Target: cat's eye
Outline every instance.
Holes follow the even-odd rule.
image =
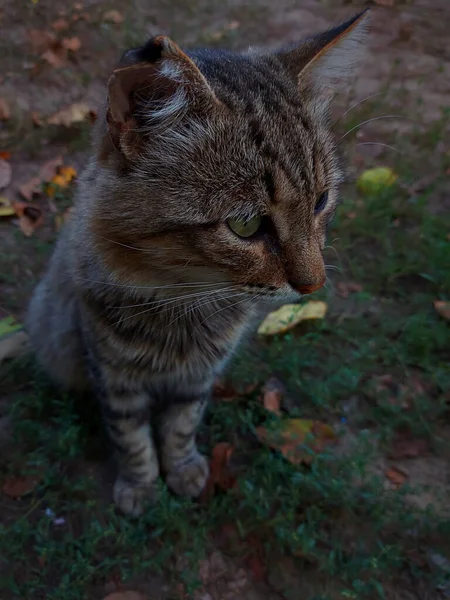
[[[320,196],[315,206],[315,214],[317,214],[322,211],[325,207],[327,203],[328,199],[328,191],[324,191]]]
[[[251,237],[257,232],[261,225],[262,221],[262,217],[258,215],[247,220],[243,219],[235,218],[230,218],[226,221],[231,230],[239,236],[245,238]]]

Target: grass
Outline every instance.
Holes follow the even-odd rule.
[[[217,546],[237,563],[251,565],[253,556],[262,564],[269,582],[287,599],[323,600],[388,598],[393,589],[423,590],[424,597],[436,598],[450,578],[445,562],[438,566],[429,560],[430,553],[449,556],[450,516],[437,488],[446,482],[438,480],[431,490],[432,503],[423,509],[410,500],[428,491],[413,478],[397,490],[388,485],[383,471],[390,465],[389,452],[397,436],[427,440],[432,459],[448,460],[448,443],[444,440],[449,423],[448,392],[450,388],[449,325],[433,311],[434,299],[449,299],[450,282],[448,222],[427,210],[433,186],[417,196],[407,192],[412,172],[398,161],[399,184],[379,195],[360,197],[351,185],[344,195],[330,239],[338,238],[326,262],[337,261],[343,272],[337,280],[358,282],[363,290],[342,300],[331,290],[321,293],[330,305],[330,315],[319,325],[304,327],[268,341],[258,341],[241,350],[229,372],[236,389],[248,383],[262,384],[272,374],[282,379],[288,391],[283,406],[286,415],[324,420],[339,432],[338,446],[316,457],[310,466],[294,467],[279,454],[260,445],[255,434],[256,427],[276,421],[260,404],[259,389],[233,402],[214,401],[199,437],[202,448],[208,455],[219,441],[235,445],[232,464],[238,487],[216,494],[207,505],[173,497],[161,482],[161,500],[137,521],[119,516],[110,504],[111,483],[104,483],[105,442],[95,408],[55,391],[30,363],[10,365],[2,383],[11,403],[14,437],[0,471],[0,479],[19,473],[38,472],[40,481],[31,494],[15,501],[2,495],[0,535],[0,589],[4,598],[47,598],[51,600],[76,600],[99,597],[106,581],[133,582],[161,574],[175,585],[182,582],[190,599],[199,585],[198,562]],[[393,386],[380,389],[376,377],[389,374]],[[54,517],[64,517],[64,524],[55,525]]]

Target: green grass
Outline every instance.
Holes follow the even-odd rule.
[[[333,425],[338,433],[338,445],[317,457],[310,466],[295,467],[257,441],[256,427],[277,421],[262,408],[258,389],[235,402],[213,402],[200,435],[200,446],[208,454],[217,442],[225,441],[235,445],[232,463],[238,487],[218,494],[206,505],[173,497],[161,482],[161,500],[137,521],[119,516],[110,504],[111,482],[104,483],[105,444],[95,406],[80,402],[53,389],[28,363],[10,367],[3,383],[11,398],[14,440],[1,468],[0,477],[34,470],[40,473],[40,483],[30,495],[16,501],[3,497],[0,536],[0,589],[6,598],[46,598],[53,600],[76,600],[95,596],[97,588],[114,577],[133,583],[139,575],[160,573],[174,584],[183,582],[190,598],[199,583],[197,563],[215,545],[239,563],[258,553],[270,582],[282,577],[277,589],[286,599],[387,598],[391,589],[421,589],[433,599],[450,577],[445,567],[430,566],[427,556],[431,552],[449,556],[450,516],[436,489],[431,489],[435,502],[421,510],[408,499],[425,491],[413,480],[396,490],[389,487],[377,464],[391,464],[385,458],[397,434],[428,440],[432,458],[448,458],[448,444],[442,434],[449,427],[450,347],[449,325],[433,310],[433,299],[450,299],[450,244],[447,219],[431,215],[427,206],[434,187],[413,198],[406,189],[411,173],[401,163],[396,166],[400,183],[382,194],[361,198],[351,186],[345,193],[331,236],[337,257],[331,252],[326,261],[337,263],[344,271],[333,280],[356,281],[364,290],[342,301],[330,288],[321,294],[331,308],[325,321],[267,340],[255,341],[241,351],[231,366],[230,376],[237,388],[249,382],[261,384],[274,373],[288,388],[283,407],[286,415],[320,419]],[[375,376],[391,374],[394,389],[377,391]],[[233,522],[236,539],[225,542],[219,534]],[[45,511],[65,519],[65,524],[57,527]],[[404,393],[408,393],[408,409],[400,403]],[[304,587],[307,580],[316,581],[314,589]],[[180,555],[186,557],[182,569],[177,562]],[[414,385],[420,379],[422,390]]]

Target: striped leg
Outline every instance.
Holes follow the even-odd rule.
[[[109,435],[115,447],[119,465],[119,474],[114,487],[114,501],[123,512],[133,516],[137,516],[142,513],[146,502],[155,498],[156,494],[156,483],[159,473],[158,459],[148,419],[147,398],[135,393],[128,396],[118,398],[111,394],[102,401],[104,419]]]
[[[197,450],[195,439],[197,428],[201,421],[207,402],[207,397],[189,403],[181,403],[170,406],[162,416],[159,433],[161,440],[161,459],[162,467],[167,474],[166,479],[167,485],[177,494],[195,497],[200,494],[206,482],[209,472],[208,462]]]

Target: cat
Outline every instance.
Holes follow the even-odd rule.
[[[361,49],[368,18],[367,10],[339,26],[288,49],[269,51],[252,49],[241,53],[211,50],[183,51],[167,36],[153,37],[142,47],[126,53],[108,81],[107,100],[94,129],[92,158],[79,182],[74,212],[59,238],[48,269],[31,298],[26,326],[39,361],[61,387],[74,391],[93,390],[100,401],[105,426],[117,454],[118,475],[113,492],[115,503],[125,513],[136,517],[156,495],[159,474],[164,472],[168,486],[176,493],[198,497],[208,477],[208,461],[197,450],[195,436],[214,383],[247,330],[259,303],[291,302],[322,287],[326,279],[322,255],[327,226],[335,210],[342,175],[329,118],[330,87],[343,80]]]

